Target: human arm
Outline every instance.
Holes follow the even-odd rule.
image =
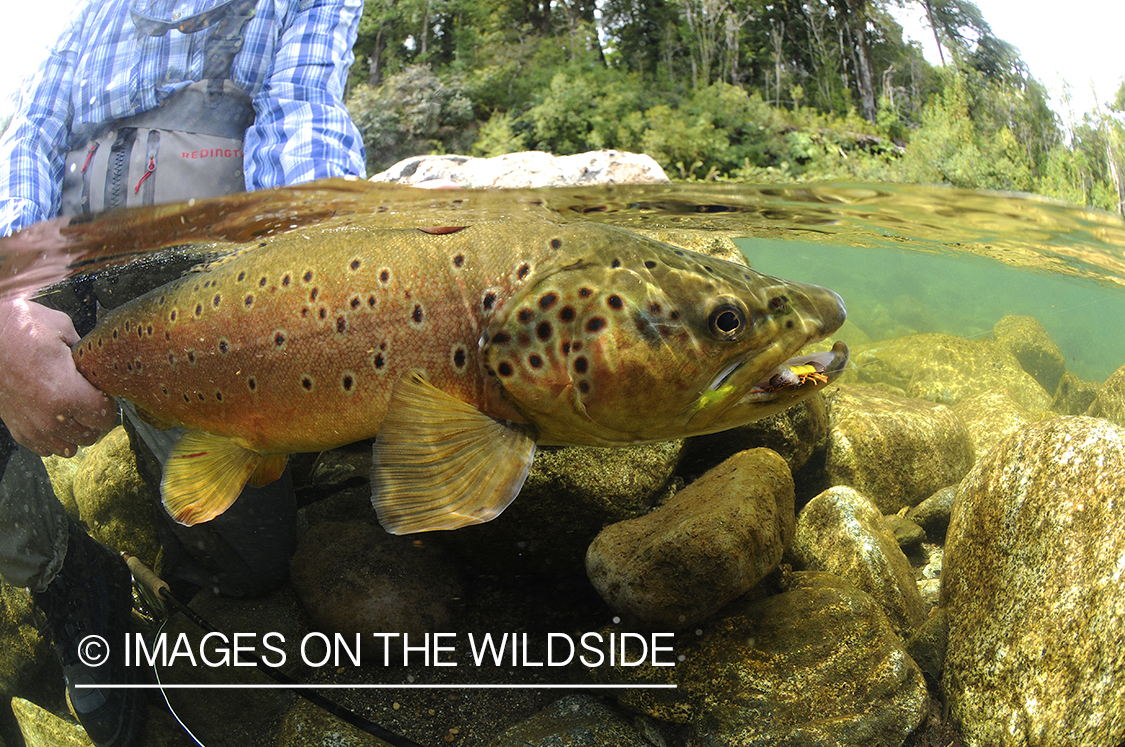
[[[78,372],[73,361],[70,348],[79,338],[69,317],[63,313],[22,298],[0,300],[0,417],[16,441],[43,457],[52,454],[67,456],[75,454],[77,445],[93,443],[99,432],[112,428],[116,418],[116,409],[111,401]]]
[[[355,40],[363,0],[299,0],[290,18],[284,19],[274,58],[266,80],[253,100],[257,118],[244,137],[247,190],[260,189],[343,175],[366,176],[362,140],[343,103],[344,86],[353,58],[351,48]]]

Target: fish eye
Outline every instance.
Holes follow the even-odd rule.
[[[728,301],[721,302],[713,308],[708,317],[708,329],[715,338],[726,341],[735,340],[746,330],[746,313],[740,306]]]

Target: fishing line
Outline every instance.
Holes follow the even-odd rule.
[[[303,689],[300,682],[266,665],[254,653],[248,653],[247,658],[251,660],[259,671],[282,685],[287,685],[291,691],[349,724],[388,743],[394,747],[424,747],[417,743],[368,720],[344,707],[316,693]],[[219,630],[173,595],[168,585],[138,559],[123,553],[127,564],[138,584],[152,592],[157,598],[170,603],[189,620],[205,632],[223,635]],[[161,694],[173,717],[200,747],[206,747],[188,728],[175,712],[170,703],[166,691],[160,687]],[[162,684],[155,662],[153,668],[158,685]],[[160,626],[161,632],[167,622],[167,618]]]

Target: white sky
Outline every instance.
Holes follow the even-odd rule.
[[[1033,74],[1046,84],[1054,97],[1054,107],[1065,119],[1078,117],[1095,106],[1095,101],[1107,102],[1112,98],[1125,75],[1125,52],[1120,41],[1125,30],[1125,1],[1121,0],[1018,0],[974,0],[996,35],[1017,47]],[[77,0],[6,0],[0,12],[0,28],[9,29],[0,48],[0,119],[11,112],[11,95],[34,69],[64,25]],[[936,63],[937,57],[930,32],[922,25],[922,10],[912,8],[899,16],[909,36],[928,44],[927,57]],[[1063,80],[1071,87],[1071,115],[1062,99]],[[1097,92],[1097,100],[1091,91],[1092,85]]]

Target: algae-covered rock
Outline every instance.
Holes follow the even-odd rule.
[[[614,611],[660,629],[676,630],[699,621],[748,590],[776,568],[794,533],[794,492],[792,478],[786,463],[775,453],[765,448],[737,453],[674,496],[670,501],[649,514],[607,526],[590,545],[586,559],[587,573],[594,586]]]
[[[921,722],[929,700],[921,672],[909,657],[877,602],[845,581],[828,573],[796,572],[789,591],[757,601],[737,601],[697,627],[678,634],[673,647],[678,661],[675,667],[613,667],[591,670],[598,681],[677,684],[677,689],[629,689],[618,696],[621,703],[659,719],[688,725],[689,743],[708,745],[898,745]]]
[[[1050,409],[1058,414],[1067,415],[1084,415],[1097,396],[1101,387],[1100,383],[1083,380],[1073,373],[1066,372],[1060,379],[1054,394]]]
[[[366,659],[382,664],[382,646],[374,645],[373,633],[400,633],[418,640],[428,633],[450,630],[453,626],[452,604],[462,595],[459,567],[440,546],[416,537],[396,537],[362,521],[340,522],[329,521],[312,527],[303,537],[291,562],[291,576],[293,587],[317,629],[330,633],[342,633],[350,640],[360,633]]]
[[[1029,374],[1048,392],[1054,392],[1065,369],[1065,357],[1041,323],[1031,316],[1008,315],[999,320],[993,328],[993,337],[998,345],[1012,354],[1024,370]]]
[[[517,499],[496,520],[443,534],[443,539],[480,570],[508,574],[530,572],[556,575],[584,573],[586,550],[590,542],[605,525],[646,514],[663,494],[678,464],[684,442],[679,440],[622,448],[574,447],[540,449]]]
[[[1015,401],[1007,390],[999,389],[994,391],[985,392],[963,400],[954,405],[953,410],[965,424],[973,444],[975,459],[980,459],[991,448],[1006,436],[1034,421],[1036,417]]]
[[[973,457],[970,437],[963,423],[949,408],[918,399],[903,399],[871,387],[842,385],[831,402],[826,469],[832,485],[849,485],[876,503],[883,514],[895,514],[903,507],[915,505],[938,489],[956,482],[969,470]]]
[[[538,713],[508,729],[489,743],[489,747],[651,747],[651,743],[639,733],[632,720],[598,699],[585,695],[572,695],[554,702]]]
[[[1101,388],[1086,412],[1088,416],[1103,418],[1112,422],[1121,427],[1125,427],[1125,366],[1121,366],[1109,377]]]
[[[154,506],[146,485],[138,471],[136,459],[124,428],[116,427],[88,449],[73,479],[73,491],[82,519],[88,526],[92,537],[108,547],[134,555],[150,567],[154,566],[160,546],[158,542]]]
[[[954,720],[959,724],[966,745],[1119,745],[1125,738],[1125,588],[1121,578],[1125,551],[1125,431],[1105,421],[1080,417],[1060,417],[1031,425],[1009,436],[983,459],[961,483],[947,537],[942,602],[949,622],[949,644],[942,684]]]
[[[945,536],[950,518],[956,493],[956,486],[946,486],[906,512],[906,518],[922,527],[930,538],[936,541]]]
[[[276,743],[277,747],[320,747],[328,745],[332,747],[384,747],[387,743],[347,723],[320,707],[302,699],[286,712],[279,729]]]
[[[905,638],[922,623],[924,616],[922,602],[915,582],[913,570],[878,508],[869,500],[849,487],[833,487],[812,499],[799,513],[794,541],[789,553],[797,568],[830,572],[850,582],[880,603],[896,631]]]
[[[795,473],[807,464],[818,447],[823,447],[828,428],[827,407],[823,396],[818,393],[778,413],[746,425],[713,434],[687,439],[681,470],[696,474],[703,472],[735,453],[753,448],[764,447],[777,452],[788,464],[791,472]]]
[[[93,747],[93,743],[79,724],[62,718],[30,701],[18,697],[12,699],[11,705],[27,747]]]

